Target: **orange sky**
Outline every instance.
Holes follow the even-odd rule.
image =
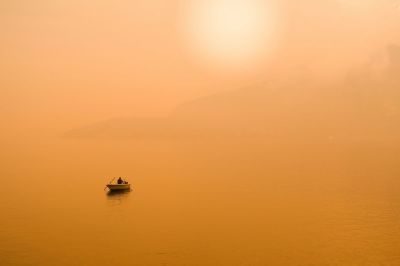
[[[158,0],[136,1],[51,1],[47,0],[30,1],[0,1],[0,51],[1,59],[0,99],[2,119],[8,127],[28,130],[35,128],[61,130],[115,116],[164,115],[183,101],[264,81],[279,75],[309,75],[315,78],[336,78],[384,53],[387,44],[399,43],[400,11],[398,0],[380,0],[358,1],[354,0],[322,1],[313,0],[301,1],[268,1],[271,17],[270,22],[274,31],[255,64],[222,66],[212,58],[205,64],[200,56],[208,57],[207,53],[188,46],[186,28],[191,16],[187,7],[189,1],[162,1]],[[199,1],[207,4],[213,1]]]

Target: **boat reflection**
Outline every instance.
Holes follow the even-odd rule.
[[[110,205],[119,205],[128,198],[129,195],[132,190],[119,190],[115,191],[108,191],[106,194],[107,200],[109,201]]]

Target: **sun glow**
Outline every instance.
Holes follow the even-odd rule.
[[[192,1],[187,5],[187,9],[185,13],[184,28],[185,41],[191,53],[198,61],[214,67],[233,68],[240,68],[252,65],[262,60],[271,49],[273,45],[273,37],[276,27],[271,6],[265,3],[269,1],[249,0],[214,0],[210,1]]]

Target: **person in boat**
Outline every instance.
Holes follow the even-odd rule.
[[[124,184],[124,182],[120,176],[117,181],[117,184]]]

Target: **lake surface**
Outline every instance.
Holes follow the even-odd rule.
[[[321,146],[295,143],[266,142],[246,139],[224,140],[172,140],[166,141],[144,140],[82,140],[39,138],[4,144],[5,149],[1,153],[2,190],[0,196],[1,217],[0,222],[0,257],[2,265],[247,265],[400,265],[400,149],[388,143],[332,143]],[[128,193],[110,194],[103,190],[105,185],[114,176],[125,176],[133,185],[133,191]]]

